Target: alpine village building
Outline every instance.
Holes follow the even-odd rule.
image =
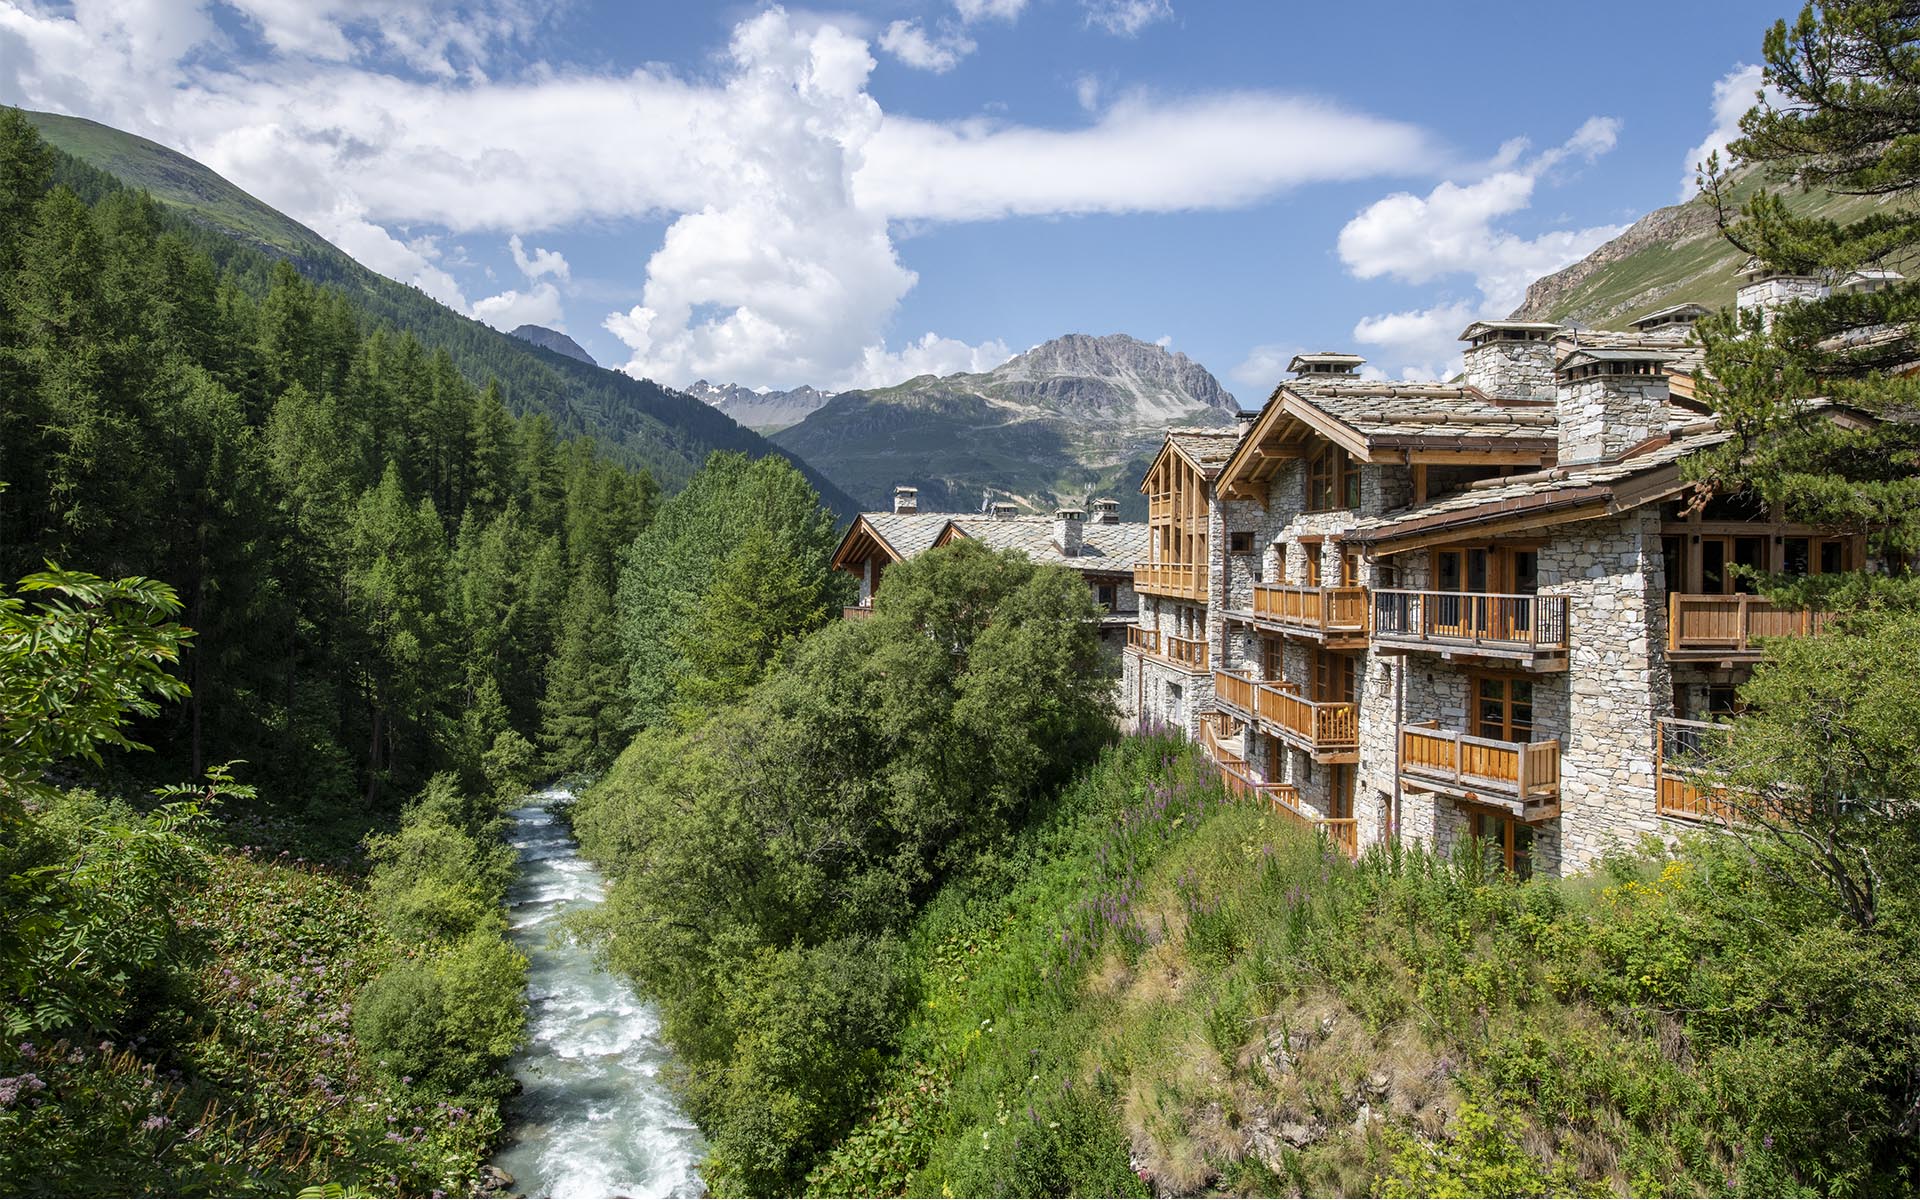
[[[1119,685],[1123,716],[1144,725],[1174,725],[1201,743],[1234,786],[1319,829],[1349,855],[1387,839],[1418,840],[1443,853],[1470,834],[1494,849],[1514,873],[1569,874],[1590,868],[1607,851],[1715,814],[1715,806],[1668,768],[1707,722],[1732,710],[1734,691],[1760,656],[1755,638],[1813,633],[1818,619],[1753,596],[1738,567],[1795,575],[1859,569],[1864,542],[1789,522],[1743,495],[1703,497],[1682,475],[1682,460],[1729,437],[1691,397],[1700,354],[1690,326],[1706,310],[1687,304],[1652,314],[1617,333],[1513,321],[1478,321],[1464,330],[1464,375],[1451,383],[1364,380],[1356,355],[1300,354],[1265,406],[1233,428],[1170,429],[1141,486],[1149,505],[1147,549],[1132,576],[1139,601]],[[1794,298],[1793,281],[1758,273],[1740,293],[1743,306]]]
[[[1017,551],[1035,562],[1073,569],[1085,579],[1101,614],[1100,641],[1108,673],[1119,678],[1123,650],[1138,614],[1133,564],[1147,556],[1147,525],[1120,521],[1118,501],[1103,499],[1091,501],[1092,519],[1082,509],[1060,509],[1051,517],[1023,514],[1009,501],[990,503],[980,514],[919,512],[916,487],[897,486],[892,512],[859,513],[832,557],[832,568],[853,574],[858,583],[858,603],[844,610],[849,619],[868,616],[888,567],[955,540],[975,540],[992,549]]]

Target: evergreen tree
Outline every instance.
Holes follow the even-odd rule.
[[[1735,437],[1694,465],[1695,474],[1722,489],[1752,486],[1768,499],[1785,503],[1790,517],[1862,534],[1874,555],[1896,574],[1905,574],[1920,546],[1920,381],[1895,370],[1920,358],[1920,281],[1909,280],[1879,291],[1837,292],[1819,301],[1788,306],[1768,321],[1757,312],[1725,312],[1700,323],[1707,356],[1703,395]],[[1741,162],[1759,165],[1775,182],[1886,198],[1871,214],[1850,222],[1794,215],[1777,191],[1759,191],[1736,216],[1721,208],[1728,238],[1771,268],[1841,282],[1849,272],[1911,259],[1920,244],[1920,152],[1920,10],[1884,0],[1834,0],[1807,6],[1794,22],[1778,21],[1764,38],[1764,77],[1783,97],[1778,104],[1762,101],[1745,115],[1731,153]],[[1706,187],[1718,201],[1726,191],[1716,160],[1704,166]],[[1865,419],[1834,421],[1832,405]]]
[[[541,704],[542,720],[540,741],[546,771],[555,777],[600,770],[610,763],[624,742],[621,670],[610,595],[591,573],[577,573],[560,617],[558,639]]]

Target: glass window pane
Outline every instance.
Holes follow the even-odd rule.
[[[1702,576],[1702,587],[1704,592],[1710,594],[1721,594],[1727,590],[1726,565],[1726,542],[1718,539],[1705,539],[1701,544]]]
[[[1820,569],[1822,574],[1840,573],[1846,570],[1846,544],[1838,540],[1824,540],[1820,546]]]
[[[1805,537],[1787,537],[1783,543],[1783,556],[1782,571],[1785,575],[1797,577],[1804,576],[1808,573],[1810,562],[1810,540]]]

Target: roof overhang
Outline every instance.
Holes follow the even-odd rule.
[[[1485,504],[1425,515],[1414,513],[1388,526],[1352,532],[1350,540],[1370,545],[1374,553],[1400,553],[1459,540],[1464,535],[1490,537],[1555,525],[1612,516],[1670,497],[1690,486],[1677,460],[1665,462],[1638,475],[1610,483],[1560,489],[1535,495],[1491,500]]]
[[[903,556],[869,523],[865,514],[860,514],[848,529],[835,551],[831,563],[832,569],[855,572],[877,553],[894,563],[903,561]]]

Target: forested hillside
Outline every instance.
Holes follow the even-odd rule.
[[[516,414],[545,413],[560,438],[583,434],[599,439],[616,462],[647,469],[664,489],[675,490],[716,450],[735,450],[757,457],[785,452],[706,404],[683,393],[546,350],[462,316],[417,290],[368,270],[312,232],[255,199],[195,161],[149,141],[86,120],[47,113],[24,114],[61,153],[55,168],[60,180],[90,202],[121,185],[147,190],[169,214],[188,218],[163,222],[243,291],[258,299],[270,287],[275,262],[291,262],[308,281],[337,290],[360,323],[411,334],[426,346],[446,353],[453,366],[476,386],[496,381],[507,410]],[[847,517],[856,507],[830,480],[794,459],[831,509]]]

